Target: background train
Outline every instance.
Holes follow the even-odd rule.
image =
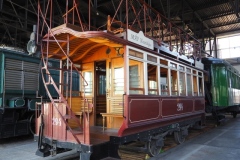
[[[1,63],[0,68],[0,112],[0,138],[4,138],[16,136],[29,134],[30,130],[34,129],[34,120],[35,102],[42,101],[36,97],[36,92],[39,91],[40,95],[46,98],[46,94],[44,94],[44,90],[38,90],[43,87],[41,87],[39,81],[39,71],[40,59],[35,57],[28,56],[26,52],[14,48],[8,47],[3,47],[0,51],[0,59]]]
[[[30,133],[35,133],[35,120],[36,102],[40,103],[40,104],[44,101],[49,101],[49,99],[42,82],[41,69],[42,65],[41,60],[42,59],[35,56],[30,56],[23,50],[18,48],[10,47],[4,47],[0,49],[0,102],[0,138],[5,138],[23,135],[26,135]],[[51,59],[48,62],[48,66],[54,68],[58,67],[60,61]],[[55,70],[50,70],[52,76],[57,83],[59,79],[59,72],[53,71]],[[52,96],[57,96],[57,92],[50,85],[49,88]],[[78,85],[78,78],[75,77],[76,82],[74,83],[73,88],[76,88],[76,85]],[[45,78],[47,78],[47,74],[43,73]]]
[[[203,58],[202,61],[204,65],[204,70],[208,71],[205,75],[205,90],[206,104],[205,109],[206,107],[206,113],[212,113],[218,122],[219,121],[223,120],[225,116],[223,115],[226,113],[231,113],[233,116],[235,118],[239,112],[240,102],[240,83],[239,85],[240,76],[239,72],[232,66],[227,62],[224,60],[219,59],[215,58]]]

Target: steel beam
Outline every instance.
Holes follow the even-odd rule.
[[[215,35],[215,33],[210,29],[212,28],[209,28],[209,27],[201,18],[197,12],[192,9],[190,5],[185,1],[187,0],[184,0],[185,4],[187,5],[190,10],[192,10],[192,11],[201,23],[203,23],[204,26],[208,29],[209,29],[210,32],[214,37]]]

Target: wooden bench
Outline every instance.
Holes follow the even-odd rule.
[[[86,104],[87,106],[82,107],[84,106],[81,107],[81,111],[77,112],[75,112],[75,115],[80,116],[79,118],[80,120],[80,125],[82,122],[82,117],[83,113],[92,113],[93,111],[93,104],[91,103]]]
[[[123,114],[121,113],[99,113],[102,115],[103,119],[103,131],[105,131],[105,121],[106,117],[111,117],[111,124],[112,122],[111,126],[113,123],[113,118],[116,117],[123,117]]]
[[[80,124],[82,123],[82,116],[84,112],[87,113],[91,113],[93,112],[93,108],[92,97],[88,97],[87,100],[87,102],[85,102],[86,104],[84,105],[84,101],[83,97],[72,97],[72,110],[76,116],[79,116]],[[69,122],[71,126],[76,126],[76,124],[72,121],[70,120]]]
[[[122,97],[121,99],[119,98],[117,99],[112,99],[111,102],[110,107],[108,111],[110,112],[106,113],[99,113],[102,115],[103,121],[103,132],[105,129],[105,125],[106,117],[110,117],[111,118],[110,121],[110,125],[113,126],[114,118],[119,118],[123,117],[123,108]]]

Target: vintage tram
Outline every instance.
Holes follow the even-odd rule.
[[[118,146],[122,145],[135,141],[140,141],[146,144],[145,149],[151,157],[159,154],[164,144],[164,137],[169,134],[173,134],[177,143],[183,143],[190,127],[205,125],[205,109],[204,86],[203,82],[204,76],[202,63],[196,59],[192,59],[173,50],[169,49],[169,45],[162,43],[138,29],[138,33],[126,25],[121,24],[124,28],[111,25],[115,20],[108,17],[107,26],[107,30],[100,31],[96,30],[91,31],[86,29],[80,22],[75,25],[74,15],[79,15],[72,13],[78,8],[74,1],[73,8],[68,10],[64,16],[66,24],[51,28],[52,23],[47,21],[45,16],[39,6],[39,19],[43,18],[44,27],[48,26],[48,33],[42,36],[41,45],[41,52],[44,66],[40,70],[48,76],[42,79],[51,102],[42,103],[40,112],[37,112],[36,119],[36,140],[38,140],[38,149],[36,154],[41,156],[56,155],[58,151],[63,149],[68,150],[74,149],[79,152],[80,159],[100,159],[106,157],[113,157],[118,158]],[[52,77],[47,64],[49,57],[56,58],[60,60],[59,68],[54,69],[59,72],[59,79],[57,83]],[[73,77],[71,76],[73,71],[79,74],[79,87],[72,91]],[[59,95],[56,97],[52,96],[48,89],[51,85]],[[200,53],[194,47],[198,41],[194,41],[192,52]],[[68,23],[68,15],[71,15],[72,24]],[[63,72],[66,72],[66,80],[62,79]],[[49,4],[51,7],[51,0]]]
[[[224,60],[223,60],[216,58],[203,58],[202,61],[204,65],[204,68],[207,72],[205,80],[206,109],[206,113],[211,113],[215,116],[217,121],[220,121],[224,119],[225,112],[226,113],[231,113],[235,119],[239,112],[240,100],[239,95],[240,97],[240,84],[239,86],[240,75],[238,71],[230,64]]]

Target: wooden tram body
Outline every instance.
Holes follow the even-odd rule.
[[[35,154],[45,156],[51,154],[55,156],[60,148],[69,149],[76,149],[80,154],[80,159],[100,159],[106,157],[113,157],[118,158],[117,150],[119,145],[123,145],[135,141],[140,141],[146,144],[145,150],[152,156],[159,154],[164,144],[164,137],[168,134],[174,133],[177,143],[182,143],[187,135],[189,127],[205,125],[205,105],[203,75],[203,67],[202,63],[170,50],[165,46],[157,41],[144,35],[143,32],[135,32],[129,29],[112,32],[109,25],[107,31],[83,31],[82,27],[67,23],[53,28],[49,27],[49,31],[47,35],[43,36],[42,45],[43,64],[47,64],[48,57],[60,59],[60,66],[58,69],[60,77],[58,85],[52,77],[47,66],[42,67],[42,71],[49,75],[47,79],[43,77],[43,83],[52,102],[43,103],[41,107],[41,112],[37,112],[36,127],[36,137],[39,148]],[[79,91],[72,93],[72,74],[73,70],[79,73],[80,80]],[[48,91],[48,86],[53,86],[59,95],[58,97],[53,97]],[[68,79],[64,82],[61,75],[64,70]]]

